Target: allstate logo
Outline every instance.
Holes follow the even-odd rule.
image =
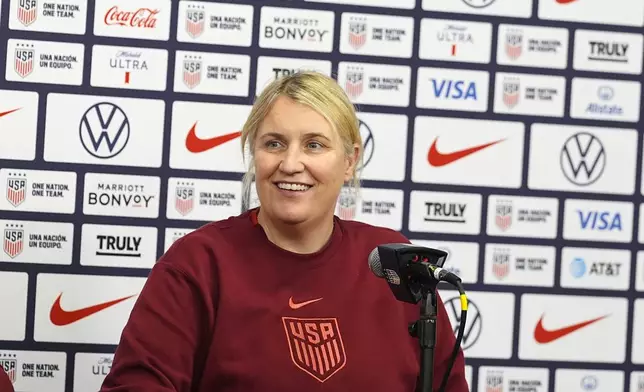
[[[583,276],[585,274],[586,270],[586,266],[585,262],[583,258],[576,258],[571,262],[570,267],[570,272],[575,278],[579,278]]]
[[[607,85],[603,85],[598,88],[597,94],[600,100],[602,100],[606,101],[611,100],[614,96],[614,92],[613,88]]]
[[[92,105],[83,115],[79,125],[79,133],[82,145],[88,153],[97,158],[104,159],[111,158],[119,154],[125,147],[129,141],[130,133],[130,123],[128,117],[122,109],[114,104],[106,102],[103,102]]]
[[[596,389],[598,385],[598,381],[596,377],[594,376],[586,376],[582,378],[581,382],[581,386],[584,391],[592,391]]]

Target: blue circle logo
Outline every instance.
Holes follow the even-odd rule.
[[[586,270],[586,265],[584,259],[580,258],[574,258],[570,265],[570,271],[573,276],[577,278],[581,277],[585,274]]]

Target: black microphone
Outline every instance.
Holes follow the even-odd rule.
[[[434,288],[439,281],[443,281],[458,287],[461,283],[461,279],[455,274],[442,268],[448,255],[445,251],[403,243],[382,244],[373,249],[368,258],[369,266],[372,272],[377,276],[385,279],[398,300],[415,304],[422,298],[422,285],[428,285]]]
[[[368,259],[369,267],[376,276],[385,279],[395,297],[400,301],[415,304],[422,300],[420,308],[420,318],[409,326],[410,335],[419,339],[421,354],[421,366],[419,376],[419,386],[421,392],[431,392],[433,383],[434,348],[436,343],[437,306],[436,287],[441,280],[456,286],[461,295],[461,316],[459,329],[447,369],[443,376],[439,391],[444,392],[463,337],[467,311],[467,299],[460,278],[455,274],[442,268],[449,254],[441,250],[413,245],[406,243],[391,243],[377,246],[370,253]]]

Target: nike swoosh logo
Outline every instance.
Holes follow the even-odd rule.
[[[206,151],[223,144],[229,141],[233,140],[241,135],[241,132],[236,132],[230,133],[207,139],[203,139],[199,138],[196,134],[196,130],[197,122],[195,122],[191,128],[186,138],[185,144],[187,149],[191,152],[198,153]]]
[[[60,301],[62,296],[62,292],[57,298],[51,308],[50,313],[50,319],[53,324],[57,326],[63,326],[71,324],[88,317],[92,315],[117,304],[135,296],[133,295],[125,297],[99,304],[71,311],[69,311],[62,309]]]
[[[438,138],[436,138],[429,149],[427,157],[429,164],[435,167],[439,167],[447,165],[489,147],[506,140],[504,138],[496,141],[449,153],[443,153],[437,150],[437,144]]]
[[[594,323],[608,317],[608,315],[603,316],[593,319],[574,324],[564,327],[556,329],[550,330],[544,328],[543,323],[543,314],[537,324],[534,330],[534,337],[537,342],[543,344],[552,342],[572,333],[578,330]]]
[[[22,108],[18,108],[16,109],[15,109],[3,112],[0,112],[0,117],[2,117],[17,111],[21,109]]]
[[[294,302],[292,297],[290,297],[289,300],[289,306],[290,308],[295,310],[301,308],[305,306],[319,301],[323,299],[324,298],[319,298],[303,302],[300,303],[296,303]]]
[[[567,4],[572,3],[578,1],[576,0],[556,0],[557,3],[562,4]]]

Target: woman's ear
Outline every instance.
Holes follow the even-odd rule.
[[[353,147],[352,153],[347,159],[347,164],[344,178],[345,182],[349,181],[353,177],[355,168],[358,163],[359,157],[360,157],[361,147],[359,144],[354,144]]]

